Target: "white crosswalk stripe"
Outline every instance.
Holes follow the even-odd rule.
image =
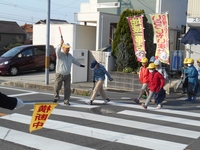
[[[64,106],[63,102],[58,104],[60,106],[54,109],[51,115],[57,118],[57,116],[61,116],[65,118],[71,118],[83,120],[87,120],[88,124],[82,124],[65,121],[58,120],[54,120],[50,117],[46,122],[43,129],[47,129],[60,132],[64,134],[72,134],[78,136],[82,136],[88,138],[92,138],[98,140],[108,141],[110,142],[128,145],[130,146],[157,150],[183,150],[187,146],[186,142],[182,142],[181,139],[197,139],[200,135],[200,130],[192,130],[191,127],[199,127],[200,125],[199,117],[198,113],[164,109],[156,109],[152,107],[148,107],[148,111],[143,109],[140,105],[127,104],[123,103],[113,102],[108,103],[114,107],[120,107],[124,109],[111,116],[99,114],[96,114],[79,110],[72,110],[64,109],[69,107],[73,108],[90,109],[95,109],[103,106],[103,101],[95,100],[96,105],[92,105],[82,104],[88,99],[84,98],[80,98],[75,102],[71,102],[71,105],[67,107],[62,107]],[[15,143],[29,147],[46,150],[47,149],[57,149],[61,150],[68,149],[80,149],[82,150],[99,149],[94,147],[79,145],[76,143],[54,139],[54,137],[45,137],[31,133],[20,131],[14,128],[9,128],[0,126],[0,139],[11,142],[15,141]],[[112,126],[112,125],[132,131],[139,130],[146,132],[155,133],[166,136],[163,140],[161,136],[157,137],[147,137],[140,135],[134,134],[134,132],[130,132],[126,133],[123,131],[110,130],[99,127],[93,127],[92,125],[94,122],[108,126]],[[26,114],[18,113],[12,113],[12,114],[5,116],[0,117],[0,120],[6,120],[6,121],[24,124],[28,128],[31,120],[31,116]],[[136,121],[130,118],[138,117],[144,118],[143,121]],[[154,123],[154,121],[160,121],[167,122],[165,125],[161,124]],[[172,141],[174,140],[169,138],[169,137],[177,136],[180,140]],[[182,125],[179,127],[173,127],[171,123],[174,123]],[[147,119],[152,119],[151,123],[144,121],[145,117]],[[195,117],[197,120],[192,119],[188,119],[188,117]],[[24,137],[23,141],[19,137]],[[140,112],[136,110],[141,109]],[[190,128],[186,129],[189,125]],[[126,119],[122,118],[125,116]]]
[[[69,143],[56,140],[35,135],[23,132],[22,132],[15,130],[2,127],[0,127],[0,139],[1,139],[12,142],[14,141],[16,143],[38,149],[44,149],[53,150],[57,149],[62,150],[62,149],[67,147],[69,149],[73,150],[77,149],[86,150],[93,150],[93,149]],[[19,136],[23,136],[23,139],[20,139]]]
[[[151,149],[157,150],[182,149],[185,147],[186,147],[186,145],[173,142],[164,141],[155,139],[148,138],[126,134],[99,129],[94,128],[90,127],[82,126],[69,123],[62,122],[58,121],[50,120],[50,118],[44,126],[45,128],[57,130],[64,132],[72,133],[99,139],[109,141],[114,141],[120,143],[126,144],[143,147],[147,147]],[[32,117],[18,114],[13,114],[10,116],[5,116],[4,119],[15,121],[22,123],[29,124]],[[85,117],[88,115],[84,114]],[[145,141],[145,146],[144,144]]]

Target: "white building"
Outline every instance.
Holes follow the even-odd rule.
[[[199,9],[200,5],[200,1],[196,0],[190,0],[188,1],[187,18],[187,32],[183,37],[181,41],[182,43],[186,45],[186,57],[188,58],[192,58],[195,60],[195,64],[196,68],[197,66],[196,60],[200,58],[200,13]]]

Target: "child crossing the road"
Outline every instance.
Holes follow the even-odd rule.
[[[150,73],[149,74],[148,79],[148,83],[149,93],[148,98],[147,98],[145,103],[142,103],[142,107],[145,109],[147,109],[149,103],[154,95],[155,95],[155,102],[157,105],[156,109],[157,107],[159,110],[162,106],[161,104],[165,97],[165,90],[163,88],[165,83],[165,79],[164,79],[163,75],[160,74],[156,69],[156,67],[154,63],[150,63],[148,67],[147,67]]]
[[[111,82],[113,80],[112,78],[103,65],[99,64],[96,60],[93,60],[90,66],[90,69],[93,70],[93,83],[97,82],[96,83],[95,86],[93,90],[92,97],[91,95],[90,101],[86,101],[87,104],[92,105],[95,98],[98,92],[99,92],[103,99],[104,99],[104,103],[108,103],[110,100],[106,95],[103,89],[104,79],[105,81],[105,76],[106,74],[108,78]]]
[[[148,81],[149,71],[147,68],[148,64],[148,60],[145,56],[140,62],[142,63],[142,66],[140,68],[139,75],[139,79],[142,84],[141,92],[140,93],[138,97],[138,98],[133,99],[133,100],[135,103],[139,103],[139,101],[143,94],[146,92],[147,97],[148,95],[148,87],[147,89],[148,85]]]

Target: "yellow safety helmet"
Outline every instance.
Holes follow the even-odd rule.
[[[148,63],[148,59],[145,57],[143,57],[140,62],[143,63]]]
[[[196,61],[200,63],[200,58]]]
[[[190,58],[188,58],[187,63],[190,64],[190,63],[194,63],[194,59]]]
[[[183,62],[183,64],[187,64],[188,62],[187,63],[188,59],[189,58],[185,58]]]
[[[156,67],[154,63],[150,63],[147,68],[150,69],[155,69]]]

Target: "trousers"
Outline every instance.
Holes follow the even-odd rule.
[[[64,84],[64,100],[68,100],[68,102],[71,95],[71,74],[67,75],[63,75],[58,73],[55,74],[54,90],[54,99],[55,99],[59,100],[60,99],[59,92],[61,89],[63,82]]]
[[[106,95],[104,90],[103,87],[104,81],[100,80],[96,82],[96,85],[94,89],[93,88],[93,92],[92,95],[90,99],[92,102],[95,98],[98,92],[99,92],[102,98],[105,99],[106,99]]]

